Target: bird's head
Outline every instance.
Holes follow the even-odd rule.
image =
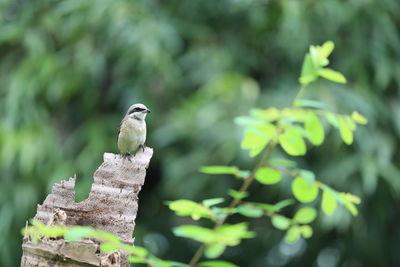
[[[128,110],[126,116],[135,119],[140,120],[144,120],[147,114],[151,112],[145,105],[139,103],[131,106]]]

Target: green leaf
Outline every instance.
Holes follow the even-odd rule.
[[[232,198],[238,199],[242,199],[248,196],[248,192],[241,192],[231,189],[230,190],[229,188],[228,193]]]
[[[274,205],[270,204],[254,202],[247,202],[247,203],[256,207],[260,209],[269,213],[273,213],[278,211],[278,210]]]
[[[293,127],[288,127],[285,131],[284,133],[279,136],[279,142],[285,152],[292,156],[297,156],[304,155],[306,152],[306,145],[303,139],[302,135],[300,131]]]
[[[216,240],[216,236],[213,230],[206,228],[198,226],[192,225],[184,225],[173,228],[173,232],[174,234],[179,237],[183,237],[193,239],[199,242],[206,243],[211,243],[215,241]]]
[[[323,68],[318,71],[318,75],[328,80],[339,83],[346,83],[346,78],[341,73],[328,68]]]
[[[206,199],[202,201],[202,204],[207,207],[210,207],[221,203],[224,202],[224,198],[213,198],[211,199]]]
[[[252,157],[254,157],[260,153],[270,141],[275,134],[275,126],[271,124],[265,124],[259,127],[252,127],[248,128],[245,132],[245,137],[242,142],[241,144],[241,148],[250,150],[248,154]]]
[[[224,261],[205,261],[207,262],[203,262],[199,263],[199,267],[239,267],[239,266],[232,263],[231,263]]]
[[[344,206],[351,212],[353,216],[357,216],[358,214],[358,210],[356,206],[353,204],[359,204],[361,201],[362,200],[358,197],[354,195],[347,193],[341,193],[340,195],[344,202]]]
[[[288,230],[285,237],[285,241],[288,243],[295,243],[300,237],[300,227],[296,225],[292,225]]]
[[[350,129],[350,130],[354,132],[356,130],[357,126],[357,125],[350,116],[344,116],[344,118],[346,121]]]
[[[93,229],[94,232],[90,235],[92,236],[96,236],[96,238],[107,241],[111,243],[121,244],[121,243],[118,237],[108,232]]]
[[[315,174],[311,171],[303,169],[298,169],[298,176],[301,176],[302,177],[310,184],[314,183],[315,179]]]
[[[209,208],[190,200],[175,200],[177,201],[172,201],[168,202],[168,205],[171,210],[175,211],[175,213],[179,216],[190,216],[195,220],[202,218],[214,219],[214,217],[215,217],[213,213]]]
[[[131,263],[146,263],[147,261],[148,260],[135,256],[128,256],[128,261]]]
[[[339,127],[338,116],[336,114],[329,112],[325,112],[322,114],[326,117],[325,118],[328,122],[330,124],[334,127],[337,128]]]
[[[320,53],[322,57],[326,58],[330,57],[329,56],[332,52],[334,48],[334,43],[331,41],[326,41],[321,47],[319,50]]]
[[[356,207],[352,202],[348,201],[347,200],[344,204],[344,205],[350,212],[353,216],[357,216],[358,215],[358,211]]]
[[[208,258],[216,258],[218,257],[225,251],[226,247],[225,245],[218,243],[212,243],[214,244],[210,244],[205,247],[205,256]]]
[[[353,120],[355,122],[359,124],[360,124],[364,125],[368,123],[368,122],[367,118],[366,118],[358,112],[356,111],[354,111],[351,115],[351,117]]]
[[[282,176],[280,172],[280,171],[277,170],[272,168],[267,167],[263,167],[258,169],[255,175],[256,180],[261,183],[263,184],[270,185],[278,183],[281,180]]]
[[[293,219],[296,222],[302,224],[308,224],[314,221],[317,215],[317,212],[315,208],[311,207],[304,207],[299,210],[296,213]]]
[[[324,213],[331,216],[337,207],[337,202],[335,198],[328,192],[325,189],[322,196],[322,199],[321,206]]]
[[[356,204],[360,204],[361,203],[361,199],[357,196],[353,195],[349,193],[341,193],[344,194],[346,200],[347,200],[351,202]]]
[[[295,161],[286,159],[284,158],[273,158],[268,161],[270,165],[273,165],[287,167],[294,167],[298,164]]]
[[[292,199],[287,199],[283,200],[278,202],[279,203],[274,204],[274,209],[275,207],[276,211],[279,211],[285,207],[289,206],[290,205],[294,204],[294,200]]]
[[[312,237],[313,233],[313,229],[308,225],[304,225],[300,226],[300,231],[302,236],[307,239],[311,237]]]
[[[339,128],[341,137],[345,144],[350,145],[352,144],[353,140],[353,133],[351,129],[351,126],[344,116],[340,116],[338,119]]]
[[[325,108],[325,104],[323,102],[314,100],[302,99],[296,99],[294,103],[294,106],[297,107],[307,107],[319,109],[323,109]]]
[[[318,186],[315,182],[311,184],[306,181],[303,177],[299,176],[293,180],[291,187],[293,193],[296,199],[301,202],[304,203],[312,202],[318,195],[318,190],[319,192]]]
[[[216,233],[216,242],[229,246],[235,246],[239,244],[241,240],[241,239],[248,238],[252,238],[256,235],[255,234],[254,232],[247,231],[247,224],[242,222],[237,224],[232,225],[226,224],[223,225],[215,231]]]
[[[200,172],[207,174],[223,174],[238,175],[240,171],[236,166],[204,166],[199,169]]]
[[[321,145],[324,139],[324,129],[318,117],[315,113],[309,113],[308,118],[305,123],[305,129],[307,133],[307,136],[311,143],[316,146]]]
[[[238,208],[238,212],[242,215],[248,217],[256,218],[264,216],[263,215],[263,211],[258,208],[254,206],[248,205],[244,204],[246,205],[239,205]]]
[[[67,241],[77,241],[88,237],[93,233],[94,229],[90,227],[74,226],[76,227],[70,227],[72,228],[68,229],[64,236]]]
[[[101,251],[105,253],[108,253],[118,249],[114,244],[109,243],[105,242],[107,243],[101,243],[100,246]]]
[[[215,212],[218,218],[221,218],[227,214],[234,214],[238,213],[237,208],[227,208],[229,207],[222,208],[218,207],[214,207],[212,208],[213,212]]]
[[[49,227],[44,225],[44,226],[45,227],[41,228],[40,233],[41,235],[49,237],[59,237],[64,236],[64,235],[68,229],[64,228],[65,227],[55,226]]]
[[[291,222],[291,220],[286,217],[285,217],[281,215],[273,215],[271,219],[271,222],[274,227],[281,230],[285,230],[290,226]]]
[[[328,65],[329,63],[329,59],[328,61],[327,57],[324,57],[321,52],[321,47],[319,46],[310,46],[309,54],[310,54],[312,61],[314,65],[317,70],[324,66]]]
[[[152,257],[148,260],[148,265],[160,267],[170,267],[177,266],[182,267],[185,266],[181,263],[174,262],[163,260],[158,258],[153,255],[150,256]],[[188,267],[187,265],[184,267]],[[149,264],[150,263],[151,261],[151,264]]]
[[[287,200],[283,200],[273,205],[271,204],[262,203],[252,202],[247,202],[247,203],[265,211],[269,213],[273,213],[278,212],[285,207],[293,204],[295,200],[291,199],[285,199]]]
[[[128,252],[137,256],[144,257],[146,257],[149,253],[147,249],[142,247],[134,246],[124,246],[124,250],[126,250]]]
[[[299,81],[302,85],[306,85],[314,81],[318,78],[318,76],[315,69],[314,64],[310,55],[311,54],[306,54],[306,55],[303,62],[301,73],[299,80]]]

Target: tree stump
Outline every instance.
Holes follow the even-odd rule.
[[[38,205],[35,218],[48,225],[83,226],[88,226],[109,232],[118,236],[124,243],[133,244],[134,240],[132,236],[135,224],[135,220],[138,208],[138,195],[145,180],[146,171],[153,153],[152,148],[145,148],[145,151],[139,150],[135,156],[126,157],[117,154],[105,153],[103,157],[104,161],[94,174],[94,179],[88,199],[75,203],[75,178],[71,178],[53,186],[52,193],[48,195],[42,205]],[[24,238],[23,245],[23,255],[21,261],[21,267],[28,267],[69,266],[73,267],[84,266],[129,266],[125,256],[115,252],[108,255],[100,253],[97,242],[90,240],[85,240],[70,243],[61,238],[55,240],[42,238],[37,244],[33,244],[28,238]]]

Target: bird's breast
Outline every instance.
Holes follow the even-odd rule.
[[[137,150],[138,146],[145,144],[146,134],[146,126],[145,121],[141,121],[134,119],[129,118],[122,121],[118,140],[118,144],[121,151],[128,151],[128,152]]]

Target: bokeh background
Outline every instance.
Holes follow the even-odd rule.
[[[288,245],[281,241],[284,234],[272,228],[268,219],[250,220],[250,226],[259,234],[256,239],[246,240],[241,246],[227,250],[223,258],[244,267],[281,266],[400,266],[400,172],[399,168],[400,102],[400,2],[396,0],[302,0],[217,0],[159,1],[106,0],[86,1],[72,0],[54,1],[0,0],[0,266],[19,266],[21,251],[20,230],[35,213],[36,205],[42,202],[54,183],[76,174],[79,181],[77,200],[84,199],[90,187],[93,173],[102,161],[102,152],[117,152],[116,134],[121,118],[132,103],[143,102],[153,111],[148,117],[148,145],[155,149],[145,186],[140,194],[140,208],[136,224],[136,243],[148,248],[162,258],[187,262],[197,247],[196,243],[173,237],[171,227],[190,221],[177,217],[165,207],[164,201],[185,198],[197,201],[224,195],[229,187],[239,185],[232,178],[201,175],[197,170],[201,165],[236,164],[244,169],[253,167],[255,161],[239,148],[243,130],[232,122],[236,116],[246,114],[252,107],[287,106],[299,88],[297,82],[303,57],[309,45],[331,40],[336,44],[330,67],[343,72],[349,81],[345,86],[326,82],[317,82],[308,93],[310,97],[325,101],[330,109],[344,113],[358,110],[369,118],[369,124],[357,130],[355,143],[348,147],[343,145],[337,132],[330,131],[324,144],[312,150],[298,162],[302,167],[314,170],[318,178],[339,190],[352,192],[363,199],[358,217],[353,218],[347,211],[339,208],[331,218],[321,214],[314,224],[315,233],[312,239]],[[253,186],[252,199],[269,203],[291,196],[287,182],[275,187]]]

